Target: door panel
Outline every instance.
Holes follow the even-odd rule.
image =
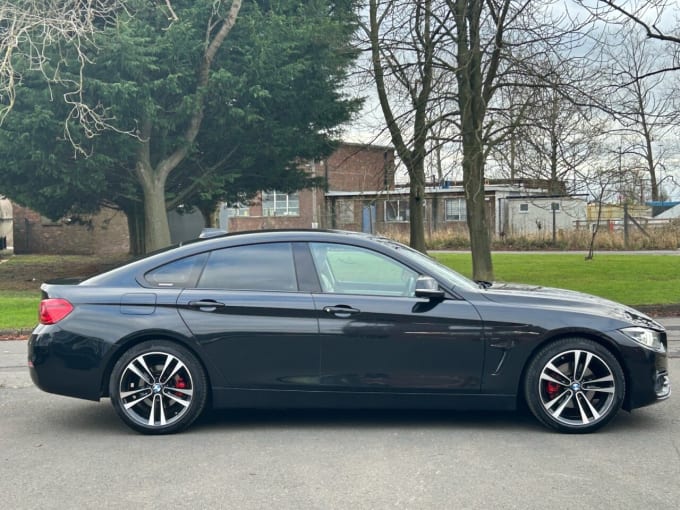
[[[480,319],[474,307],[464,301],[448,300],[436,302],[413,298],[327,294],[313,296],[320,314],[321,354],[321,381],[324,386],[340,390],[360,390],[385,391],[389,390],[420,391],[474,392],[480,391],[484,347]]]
[[[291,389],[318,385],[319,378],[319,350],[318,323],[311,295],[302,293],[245,291],[230,291],[192,289],[183,291],[178,300],[178,308],[184,321],[203,347],[206,354],[221,371],[229,387],[241,387]]]

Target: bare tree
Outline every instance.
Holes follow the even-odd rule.
[[[470,233],[474,278],[482,280],[493,280],[493,270],[490,251],[490,230],[487,218],[485,190],[485,164],[491,150],[506,139],[516,127],[516,122],[504,123],[500,113],[509,107],[523,109],[524,105],[513,102],[504,104],[496,99],[499,91],[507,87],[542,87],[547,80],[540,66],[546,55],[554,55],[557,60],[568,58],[568,52],[582,35],[579,31],[580,23],[564,15],[555,15],[551,10],[552,0],[430,0],[419,2],[400,0],[369,0],[369,19],[364,31],[370,35],[373,74],[385,119],[397,152],[408,170],[411,181],[411,240],[413,247],[424,249],[422,206],[424,195],[424,163],[428,148],[435,151],[444,144],[461,145],[468,228]]]
[[[527,101],[513,101],[504,104],[500,99],[500,91],[506,88],[517,89],[540,89],[553,84],[551,74],[545,72],[544,62],[549,61],[564,63],[575,58],[572,54],[584,36],[584,28],[587,24],[565,14],[556,14],[551,8],[554,2],[530,0],[445,0],[455,18],[454,28],[447,34],[452,43],[450,52],[436,55],[436,66],[455,75],[457,84],[455,95],[459,112],[454,121],[462,139],[463,157],[463,179],[466,197],[468,226],[470,232],[474,278],[482,280],[493,280],[493,270],[490,252],[490,231],[486,216],[485,195],[485,162],[493,148],[513,137],[524,116],[523,112],[536,95],[524,95]],[[562,95],[568,94],[567,84],[563,83],[560,89]],[[507,116],[508,106],[516,113]]]
[[[665,59],[654,41],[643,39],[637,33],[628,33],[625,37],[606,47],[611,68],[611,88],[605,108],[621,126],[620,131],[628,142],[627,155],[638,159],[638,165],[645,170],[650,181],[651,197],[655,201],[660,199],[659,172],[663,151],[659,146],[658,142],[666,138],[677,123],[680,114],[674,101],[677,91],[674,86],[661,74],[653,75],[649,73]]]
[[[362,26],[370,44],[371,70],[376,85],[379,102],[393,144],[399,157],[407,170],[410,182],[409,208],[410,212],[410,245],[416,249],[425,252],[424,214],[425,210],[425,161],[430,130],[437,121],[432,118],[432,103],[435,99],[438,81],[433,64],[434,55],[441,41],[441,24],[449,22],[446,12],[439,19],[434,12],[440,2],[429,0],[414,2],[407,0],[369,0],[369,20]]]
[[[89,105],[83,99],[83,68],[89,61],[86,47],[91,46],[96,33],[115,23],[120,13],[126,10],[126,0],[25,0],[0,1],[0,123],[14,105],[17,89],[21,82],[23,71],[37,71],[42,73],[47,83],[65,85],[68,91],[64,98],[72,107],[71,118],[77,119],[89,134],[113,127],[105,109],[100,105]],[[80,67],[80,73],[76,73],[77,77],[65,79],[59,72],[62,62],[53,62],[54,55],[60,55],[66,48],[75,55]]]
[[[637,1],[615,0],[598,0],[594,3],[590,1],[576,0],[576,2],[590,12],[595,19],[617,26],[621,32],[642,32],[645,38],[664,42],[669,44],[674,55],[673,59],[655,66],[639,77],[641,79],[673,71],[680,71],[680,27],[677,23],[678,11],[678,3],[670,0],[653,0]],[[674,26],[669,26],[667,20],[676,19]]]
[[[511,135],[503,142],[493,148],[492,157],[499,162],[506,173],[512,179],[522,177],[547,181],[550,193],[563,193],[568,180],[574,178],[579,167],[590,160],[598,149],[601,135],[606,131],[604,119],[593,114],[590,109],[575,104],[570,89],[560,89],[560,80],[553,80],[535,88],[519,87],[500,92],[504,102],[512,100],[523,103],[523,109],[508,108],[506,123],[515,125]],[[572,81],[570,88],[576,87],[576,83]],[[505,93],[513,97],[506,99]]]

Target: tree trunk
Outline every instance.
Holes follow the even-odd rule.
[[[219,228],[219,209],[217,203],[211,203],[209,204],[198,206],[202,214],[204,219],[204,223],[205,227],[210,228]]]
[[[410,193],[409,197],[410,217],[410,246],[415,249],[426,254],[425,229],[424,231],[425,215],[425,196],[424,173],[424,161],[421,159],[412,172],[410,172]]]
[[[465,191],[467,211],[467,220],[471,245],[473,273],[473,280],[493,281],[494,279],[489,232],[486,216],[486,208],[484,178],[483,146],[475,147],[469,144],[464,151],[463,162],[463,180]]]
[[[125,207],[124,211],[126,215],[128,227],[130,248],[129,249],[129,253],[134,256],[139,256],[145,254],[144,235],[144,216],[141,204],[135,204],[129,207]]]
[[[164,175],[157,172],[147,164],[143,162],[138,162],[137,167],[137,173],[140,178],[139,180],[142,187],[144,199],[144,216],[145,242],[144,247],[146,253],[152,252],[171,245],[171,240],[168,220],[165,199],[165,180]]]
[[[453,4],[458,38],[457,45],[457,63],[456,75],[458,86],[458,99],[463,147],[463,179],[466,197],[467,221],[471,245],[473,276],[475,280],[493,281],[494,277],[490,248],[490,240],[486,217],[484,175],[484,147],[483,128],[487,105],[492,95],[493,83],[498,66],[502,36],[502,20],[499,19],[496,36],[496,46],[486,70],[486,78],[482,72],[482,55],[480,43],[481,25],[480,21],[483,4],[482,0],[457,0]]]

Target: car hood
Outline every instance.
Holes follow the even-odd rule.
[[[529,307],[539,307],[562,308],[572,310],[580,310],[590,314],[598,315],[623,320],[632,324],[660,330],[664,330],[663,326],[655,320],[633,308],[616,302],[592,295],[580,292],[563,289],[523,284],[495,282],[483,291],[486,298],[497,303],[511,303],[515,305],[523,304]]]

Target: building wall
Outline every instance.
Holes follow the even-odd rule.
[[[30,209],[14,204],[14,250],[16,254],[27,253],[102,255],[124,254],[129,252],[129,236],[126,216],[122,212],[105,209],[96,215],[84,217],[77,221],[69,222],[62,220],[55,222],[43,217],[38,213]]]
[[[326,205],[330,228],[359,231],[364,230],[364,222],[363,216],[365,208],[373,206],[371,211],[374,215],[374,231],[378,233],[395,233],[408,235],[410,228],[408,216],[404,214],[391,218],[386,213],[388,202],[392,204],[391,209],[393,216],[395,211],[403,211],[409,207],[409,197],[405,194],[391,193],[372,197],[356,196],[328,196]],[[457,200],[464,200],[463,193],[452,192],[430,192],[425,202],[425,227],[428,232],[445,230],[449,232],[453,231],[468,232],[466,217],[464,209],[461,219],[446,219],[446,201],[450,199]],[[494,232],[495,202],[493,194],[488,194],[485,203],[490,232]]]
[[[507,206],[506,213],[507,228],[506,233],[510,235],[522,235],[548,233],[552,234],[553,228],[553,216],[552,203],[559,204],[559,210],[554,211],[555,230],[572,230],[579,222],[583,222],[586,218],[586,201],[582,199],[569,197],[536,197],[534,198],[527,198],[509,199],[505,201]]]
[[[13,207],[11,202],[7,199],[0,196],[0,251],[13,252]]]
[[[328,158],[322,165],[323,173],[317,167],[317,175],[325,175],[327,180],[327,190],[332,191],[379,192],[394,188],[394,172],[395,166],[393,149],[388,147],[353,144],[342,144]]]

